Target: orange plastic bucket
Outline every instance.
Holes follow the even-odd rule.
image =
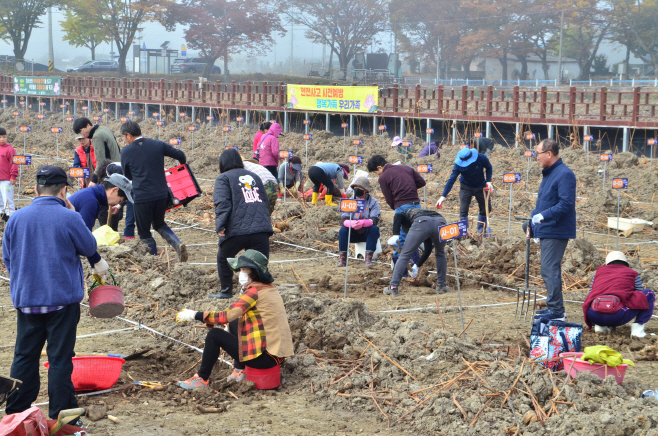
[[[246,366],[245,371],[245,380],[254,382],[257,390],[265,390],[278,388],[281,383],[281,377],[280,364],[268,369],[257,369]]]

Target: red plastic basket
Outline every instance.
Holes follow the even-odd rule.
[[[281,379],[280,364],[268,369],[257,369],[246,366],[245,371],[245,377],[247,381],[251,381],[255,383],[255,388],[259,390],[265,390],[278,388],[281,383]]]
[[[116,383],[120,376],[122,365],[126,362],[122,358],[103,356],[80,356],[72,358],[73,364],[73,371],[71,376],[75,391],[91,391],[109,389]],[[44,366],[49,369],[49,362],[45,362]]]
[[[172,168],[165,170],[166,181],[170,190],[177,202],[173,205],[172,209],[178,207],[186,205],[194,199],[200,196],[202,191],[188,164],[183,164]]]

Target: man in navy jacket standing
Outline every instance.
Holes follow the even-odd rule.
[[[121,150],[121,165],[125,177],[132,181],[135,220],[139,236],[142,243],[148,246],[151,254],[157,254],[157,248],[155,240],[151,234],[151,226],[160,234],[162,238],[174,248],[178,255],[181,262],[187,261],[187,253],[186,246],[179,240],[177,236],[165,222],[165,214],[168,202],[169,192],[165,174],[165,155],[177,160],[182,164],[186,163],[185,153],[162,141],[142,137],[140,126],[136,122],[128,121],[121,124],[121,134],[128,145]]]
[[[49,417],[56,420],[60,411],[77,407],[71,375],[73,370],[72,360],[76,338],[77,326],[80,316],[80,303],[84,296],[84,276],[80,256],[92,257],[97,249],[96,239],[66,197],[68,184],[66,171],[59,167],[46,165],[39,168],[37,174],[36,197],[30,205],[15,212],[5,227],[2,243],[3,260],[10,277],[10,293],[13,305],[17,310],[17,336],[10,376],[23,381],[22,387],[8,398],[6,414],[19,413],[28,409],[37,398],[40,389],[39,360],[45,341],[50,366],[48,374]]]
[[[539,313],[542,318],[565,320],[565,311],[563,301],[562,290],[561,264],[569,239],[576,238],[576,211],[575,207],[576,189],[576,177],[570,168],[565,165],[559,155],[559,145],[552,139],[545,139],[537,145],[537,159],[542,169],[543,178],[539,188],[536,206],[532,213],[532,226],[534,238],[540,238],[541,262],[541,272],[547,291],[547,303],[548,309]]]

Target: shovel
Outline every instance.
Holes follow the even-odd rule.
[[[57,421],[54,426],[50,429],[49,433],[51,436],[58,432],[64,425],[68,424],[73,421],[77,420],[80,416],[85,414],[85,408],[74,408],[60,411]]]
[[[489,189],[485,187],[484,189],[485,197],[485,203],[486,223],[486,233],[490,238],[491,236],[491,231],[489,223],[489,209],[490,193]]]

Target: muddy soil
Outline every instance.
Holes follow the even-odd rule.
[[[548,374],[525,360],[533,303],[525,319],[517,315],[517,290],[525,285],[525,237],[515,221],[507,235],[509,195],[501,181],[504,172],[521,172],[525,181],[527,162],[520,150],[497,146],[492,156],[496,192],[490,223],[494,237],[484,239],[474,236],[456,243],[463,314],[460,310],[451,244],[447,248],[450,293],[435,295],[435,263],[432,255],[415,282],[402,281],[400,298],[392,299],[380,294],[391,274],[390,249],[386,248],[372,269],[365,269],[361,260],[351,260],[345,287],[345,269],[335,268],[340,214],[333,208],[290,199],[278,202],[271,220],[280,231],[273,236],[270,268],[286,305],[297,354],[282,365],[282,387],[274,391],[256,391],[250,383],[239,385],[225,383],[231,367],[218,361],[212,376],[211,389],[187,394],[175,386],[175,380],[188,378],[199,368],[200,352],[143,328],[78,339],[76,351],[125,353],[149,349],[145,355],[125,363],[118,385],[127,389],[109,394],[80,398],[81,406],[98,405],[119,419],[118,425],[104,419],[89,424],[93,434],[193,434],[219,430],[220,434],[257,433],[277,435],[372,434],[390,431],[428,435],[514,434],[521,421],[521,434],[655,434],[658,402],[638,397],[644,389],[656,388],[654,371],[658,371],[657,327],[653,319],[647,326],[648,337],[630,340],[627,325],[606,336],[584,331],[583,345],[607,344],[637,362],[637,370],[629,370],[623,385],[586,376],[565,382],[565,373]],[[173,228],[190,247],[190,262],[182,265],[157,235],[160,254],[149,257],[136,241],[101,248],[125,294],[126,309],[122,317],[201,350],[206,330],[174,323],[173,317],[179,309],[224,309],[230,302],[208,298],[218,291],[212,186],[218,172],[217,158],[226,144],[238,146],[245,157],[250,154],[252,129],[242,126],[242,140],[236,125],[225,139],[219,129],[202,124],[193,137],[172,121],[159,133],[163,139],[179,136],[204,192],[200,199],[167,214]],[[616,214],[616,197],[601,189],[600,165],[593,154],[588,167],[581,150],[564,149],[561,155],[578,176],[578,238],[569,244],[563,263],[568,320],[582,322],[582,305],[592,274],[615,244],[614,231],[605,228],[606,216]],[[620,155],[608,167],[609,177],[628,177],[631,188],[622,195],[622,216],[658,221],[658,209],[653,203],[658,177],[648,170],[648,161]],[[345,162],[347,153],[363,155],[365,163],[372,154],[383,153],[392,163],[405,157],[377,138],[362,137],[363,146],[355,151],[349,140],[343,155],[343,138],[314,130],[307,162],[324,161]],[[69,167],[75,145],[70,129],[59,137],[60,162],[49,127],[63,124],[51,113],[41,129],[37,118],[22,122],[34,128],[26,139],[26,150],[39,164],[49,162]],[[632,245],[656,240],[656,231],[648,226],[620,242],[648,288],[658,289],[654,244]],[[427,206],[431,208],[451,170],[457,147],[443,145],[440,158],[411,158],[411,164],[434,163],[434,173],[427,176]],[[6,282],[1,281],[4,316],[0,322],[0,372],[9,373],[16,327]],[[513,186],[512,215],[526,215],[532,210],[542,173],[532,161],[527,195],[525,182]],[[134,326],[122,320],[95,320],[84,308],[78,335],[117,330]],[[543,284],[539,270],[539,245],[530,243],[530,288],[538,290],[537,308],[543,307]],[[390,238],[393,213],[381,196],[375,176],[371,178],[373,193],[382,206],[381,240]],[[305,157],[305,143],[299,133],[281,138],[282,147]],[[30,200],[36,165],[23,168],[22,207]],[[456,218],[458,203],[455,186],[442,211],[449,221]],[[167,386],[162,392],[130,385],[132,380],[158,380]],[[37,402],[47,401],[47,371],[41,367],[42,388]],[[141,123],[145,136],[158,137],[156,126],[152,120]],[[22,135],[10,132],[10,142],[22,153]],[[0,125],[13,127],[13,116],[0,114]],[[424,143],[420,138],[409,136],[416,154]],[[217,413],[203,414],[198,407],[219,409]],[[110,127],[118,134],[118,123],[110,119]]]

